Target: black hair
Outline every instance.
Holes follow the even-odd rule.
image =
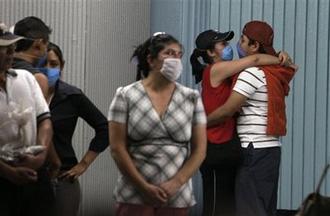
[[[34,39],[41,39],[45,42],[49,42],[49,35],[51,34],[52,30],[52,29],[43,22],[40,18],[32,16],[29,16],[17,22],[14,27],[14,34],[25,37],[28,39],[24,39],[17,42],[16,49],[17,52],[22,51],[29,49],[32,45],[34,41]]]
[[[212,58],[208,55],[207,50],[201,50],[197,48],[196,47],[190,57],[190,61],[192,68],[192,72],[195,77],[195,82],[196,84],[200,82],[202,80],[203,72],[207,64],[212,64],[214,63]],[[208,50],[214,50],[215,46],[216,43],[212,43],[212,44]],[[203,62],[203,63],[199,60],[200,56],[202,58]]]
[[[149,71],[150,69],[149,64],[147,60],[149,55],[151,59],[156,59],[158,56],[159,52],[163,50],[167,45],[174,43],[179,44],[182,48],[182,46],[177,39],[170,35],[165,33],[162,33],[151,37],[144,42],[144,43],[137,46],[132,55],[131,60],[136,59],[137,61],[137,71],[136,80],[139,80],[145,78],[149,75]]]
[[[64,60],[62,51],[59,46],[51,42],[49,42],[47,50],[49,53],[49,51],[53,51],[57,56],[59,59],[61,65],[59,66],[63,67],[64,65],[65,60],[64,62]]]

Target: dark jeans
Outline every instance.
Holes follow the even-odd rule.
[[[200,167],[200,171],[202,175],[203,187],[203,216],[235,216],[235,180],[237,168],[241,160],[241,150],[240,143],[238,137],[236,137],[228,142],[221,144],[213,144],[208,142],[206,159]]]
[[[53,186],[55,190],[55,209],[56,215],[54,216],[65,216],[63,215],[72,216],[77,216],[78,214],[80,204],[81,194],[80,185],[78,180],[71,181],[65,180],[58,180],[58,182],[54,182]]]
[[[0,215],[3,216],[52,216],[54,211],[53,207],[54,201],[54,193],[49,179],[45,171],[38,171],[38,182],[24,185],[16,185],[3,178],[0,178]]]
[[[236,196],[237,216],[275,216],[276,214],[279,171],[281,152],[281,147],[259,148],[255,149],[252,143],[250,143],[247,149],[243,149],[243,162],[238,171],[236,181]]]

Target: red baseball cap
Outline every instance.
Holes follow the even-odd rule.
[[[276,55],[276,51],[273,47],[273,41],[274,35],[272,27],[268,24],[266,22],[254,20],[247,23],[245,25],[243,29],[242,34],[246,35],[248,38],[259,42],[262,46],[266,52],[268,54],[272,55]]]

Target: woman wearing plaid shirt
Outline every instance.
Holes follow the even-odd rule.
[[[108,115],[111,153],[121,173],[114,193],[117,204],[116,215],[122,216],[135,215],[151,216],[172,215],[188,215],[188,208],[195,204],[192,188],[191,177],[197,171],[205,156],[206,144],[206,121],[203,106],[198,91],[183,86],[175,81],[180,75],[182,71],[182,45],[170,35],[163,33],[158,33],[153,36],[137,47],[132,57],[137,63],[137,81],[127,86],[118,88],[114,98],[110,106]]]

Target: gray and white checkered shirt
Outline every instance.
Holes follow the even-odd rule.
[[[164,115],[160,118],[153,106],[143,86],[141,80],[125,87],[118,88],[114,98],[110,106],[108,116],[108,120],[126,124],[128,129],[128,150],[138,170],[144,177],[149,182],[157,185],[173,177],[183,165],[185,161],[189,156],[189,144],[191,137],[192,127],[199,124],[206,124],[206,118],[200,96],[197,90],[194,90],[177,83],[171,100]],[[124,175],[119,175],[118,182],[114,194],[117,202],[139,204],[144,204],[142,196],[138,191]],[[191,180],[190,180],[180,188],[179,192],[170,199],[167,206],[170,207],[188,207],[195,204]]]

